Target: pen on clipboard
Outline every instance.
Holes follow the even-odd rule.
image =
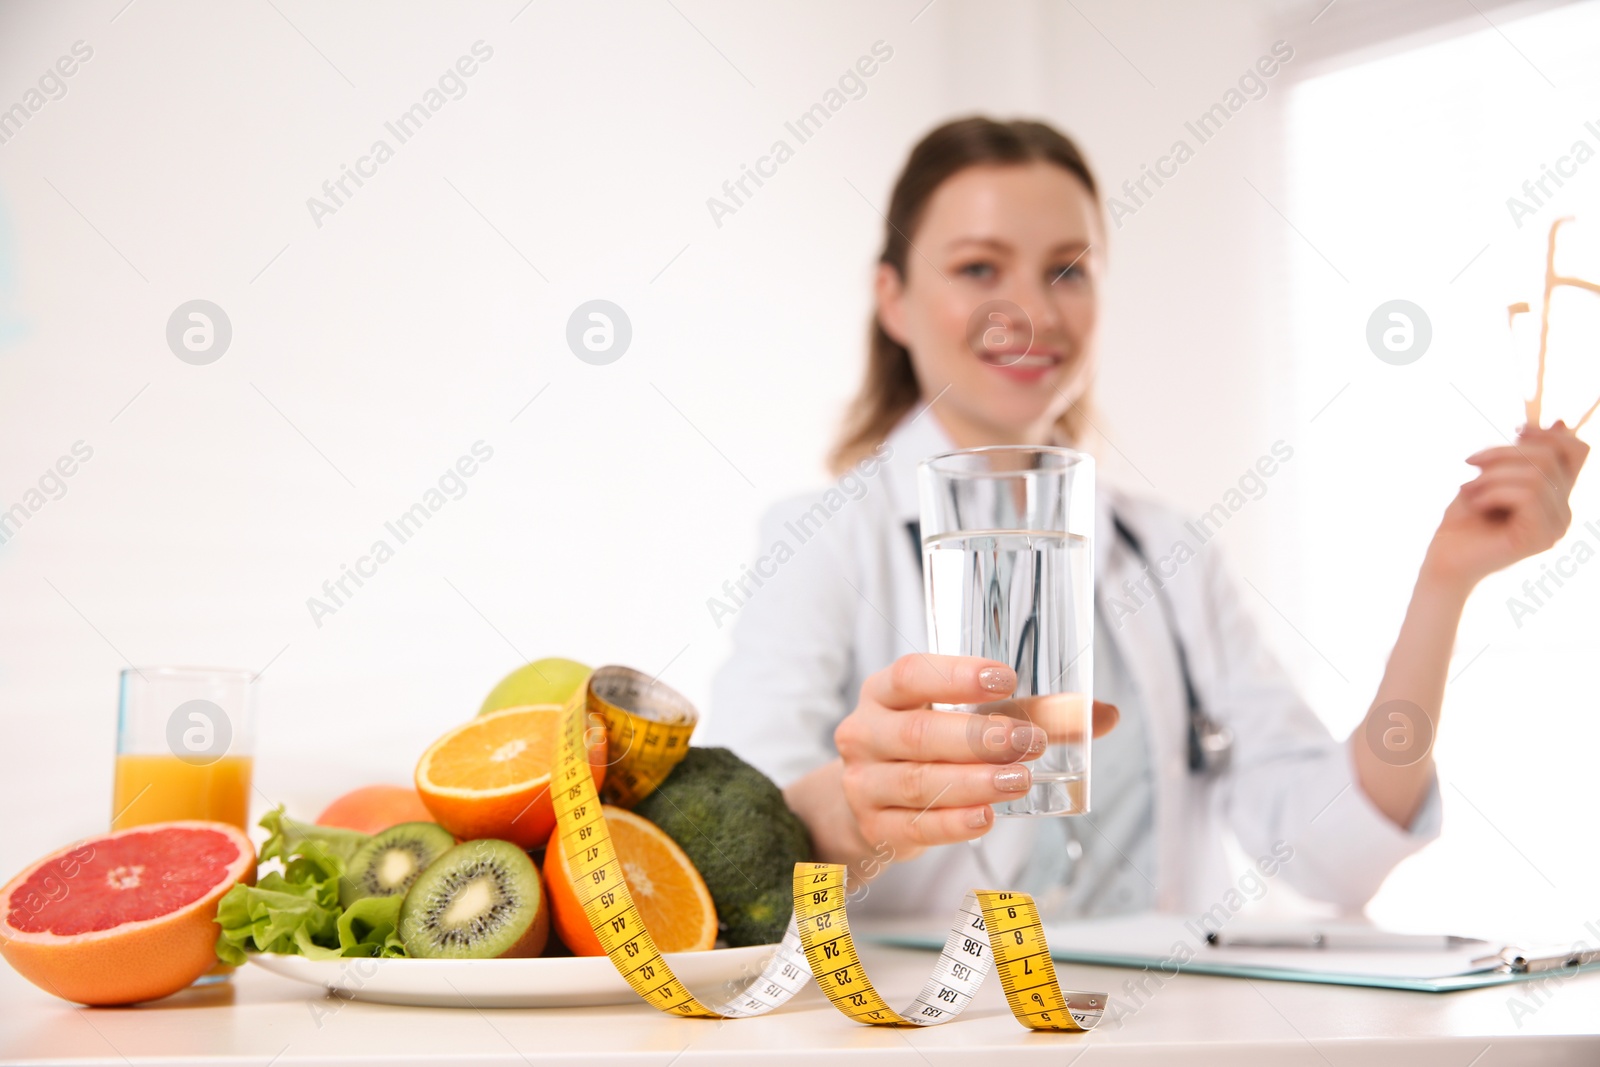
[[[1574,969],[1600,962],[1600,949],[1593,949],[1581,944],[1565,948],[1557,946],[1546,949],[1523,949],[1508,947],[1500,955],[1506,969],[1514,973],[1540,973],[1550,971]]]
[[[1207,933],[1207,945],[1219,948],[1273,948],[1344,951],[1427,951],[1446,952],[1480,945],[1486,950],[1471,961],[1473,967],[1492,965],[1494,969],[1514,974],[1529,974],[1571,969],[1600,964],[1600,948],[1590,948],[1581,943],[1565,948],[1558,946],[1520,948],[1514,945],[1455,935],[1397,933],[1378,930],[1351,929],[1331,931],[1312,930],[1229,934],[1220,931]]]
[[[1348,930],[1328,931],[1307,930],[1291,932],[1231,934],[1219,931],[1207,933],[1206,941],[1211,947],[1277,948],[1323,950],[1409,951],[1451,951],[1462,948],[1490,944],[1480,939],[1450,935],[1400,933],[1375,930]]]

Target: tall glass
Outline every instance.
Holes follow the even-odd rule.
[[[1023,796],[993,805],[999,816],[1082,815],[1090,810],[1090,758],[1093,679],[1093,590],[1094,464],[1091,456],[1062,447],[996,446],[946,453],[923,460],[917,469],[930,651],[943,655],[979,656],[1004,662],[1016,670],[1018,687],[1009,699],[947,709],[1024,718],[1046,729],[1047,751],[1029,764],[1033,785]]]
[[[121,672],[112,830],[184,818],[226,822],[247,831],[252,771],[252,741],[255,687],[252,673],[242,670],[176,667],[129,668]]]
[[[112,819],[113,831],[156,822],[192,819],[226,822],[248,832],[255,689],[254,675],[244,670],[176,667],[129,668],[121,672]],[[227,981],[235,968],[220,962],[195,985]]]

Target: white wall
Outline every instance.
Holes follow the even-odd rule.
[[[9,733],[0,809],[31,812],[0,839],[0,871],[104,823],[109,805],[116,672],[127,662],[264,666],[257,780],[263,798],[308,808],[365,779],[406,779],[420,749],[522,658],[558,653],[656,671],[702,705],[727,644],[704,605],[754,548],[755,518],[766,503],[822,478],[821,454],[861,362],[870,273],[889,185],[909,146],[936,121],[972,111],[1041,115],[1078,136],[1111,193],[1152,163],[1280,37],[1309,56],[1316,31],[1301,6],[1230,0],[1198,5],[1036,2],[734,5],[695,1],[570,5],[216,4],[116,0],[82,5],[11,4],[0,11],[0,108],[8,107],[80,39],[94,54],[0,152],[0,507],[9,506],[79,439],[95,454],[0,552],[0,704]],[[1278,438],[1310,448],[1288,347],[1287,233],[1280,119],[1294,62],[1112,234],[1099,399],[1103,467],[1114,479],[1195,512],[1209,506]],[[1303,605],[1302,558],[1289,549],[1307,476],[1292,463],[1225,529],[1224,544],[1257,584]],[[305,604],[480,439],[494,459],[338,613],[315,625]],[[866,86],[745,205],[716,226],[705,204],[880,40],[894,51]],[[319,228],[305,205],[481,39],[494,53],[424,128]],[[568,313],[596,296],[621,304],[634,324],[631,349],[609,367],[580,363],[563,341]],[[164,343],[167,316],[194,297],[221,304],[234,324],[232,348],[209,367],[180,363]],[[1297,670],[1311,657],[1261,606]]]
[[[12,736],[0,807],[38,812],[0,842],[0,869],[103,823],[108,808],[116,672],[126,662],[263,666],[258,780],[263,797],[311,806],[350,783],[407,776],[417,752],[522,657],[561,653],[655,670],[699,702],[727,646],[704,605],[753,547],[755,517],[767,502],[822,478],[820,456],[861,361],[870,272],[889,184],[908,147],[937,120],[975,110],[1044,114],[1077,134],[1107,178],[1118,178],[1167,140],[1176,117],[1216,92],[1263,48],[1239,4],[1174,25],[1122,24],[1123,8],[1082,6],[1166,83],[1153,93],[1079,16],[1045,4],[784,5],[753,17],[730,5],[635,3],[600,7],[227,5],[141,0],[133,6],[10,4],[0,16],[0,106],[9,106],[80,39],[94,54],[0,151],[4,347],[0,349],[0,498],[8,507],[80,438],[95,454],[0,552],[0,698]],[[1253,377],[1252,315],[1232,297],[1254,274],[1224,280],[1203,266],[1218,235],[1246,265],[1255,227],[1217,226],[1213,189],[1234,179],[1201,171],[1248,149],[1264,115],[1114,239],[1103,396],[1108,434],[1161,493],[1206,503],[1272,432],[1221,410],[1228,379]],[[880,40],[894,50],[866,88],[719,229],[704,204]],[[479,439],[495,457],[336,614],[315,625],[305,605]],[[305,204],[480,39],[494,50],[465,86],[319,229]],[[580,363],[563,343],[569,311],[594,296],[617,301],[634,323],[632,348],[609,367]],[[216,301],[234,324],[230,350],[208,367],[180,363],[164,344],[168,314],[194,297]],[[1176,388],[1145,393],[1152,367]],[[1149,315],[1152,298],[1175,302],[1178,314]]]

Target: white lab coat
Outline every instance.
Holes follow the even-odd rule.
[[[1395,864],[1437,836],[1441,817],[1437,782],[1410,829],[1399,828],[1376,809],[1356,783],[1348,743],[1334,740],[1264,643],[1214,540],[1200,545],[1178,512],[1103,484],[1097,488],[1094,548],[1096,597],[1123,596],[1123,582],[1141,579],[1142,564],[1110,525],[1113,508],[1138,539],[1153,564],[1183,539],[1199,550],[1165,584],[1204,708],[1235,735],[1230,769],[1212,780],[1187,771],[1188,716],[1182,678],[1159,598],[1120,619],[1109,635],[1125,659],[1146,718],[1155,787],[1155,905],[1165,910],[1199,913],[1215,906],[1236,883],[1225,861],[1224,833],[1230,830],[1249,857],[1266,856],[1287,843],[1294,855],[1276,875],[1306,895],[1353,911],[1365,904]],[[726,744],[783,785],[835,757],[832,730],[855,705],[863,679],[907,652],[927,650],[923,588],[917,553],[906,524],[918,517],[915,471],[919,459],[954,447],[930,411],[903,420],[878,452],[884,459],[841,479],[830,491],[779,504],[764,517],[756,558],[713,608],[720,625],[733,625],[733,654],[714,680],[705,744]],[[970,848],[955,844],[888,867],[862,903],[866,911],[943,916],[981,876]],[[1039,820],[1004,819],[984,839],[995,872],[1016,872],[1026,858]]]

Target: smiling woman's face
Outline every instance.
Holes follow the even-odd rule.
[[[934,192],[914,233],[904,279],[888,264],[879,267],[876,291],[880,321],[889,336],[908,349],[924,400],[937,400],[934,412],[959,447],[1009,443],[1047,443],[1055,419],[1083,394],[1091,377],[1103,241],[1098,206],[1080,179],[1058,165],[1036,161],[1028,164],[968,167],[947,180]]]

